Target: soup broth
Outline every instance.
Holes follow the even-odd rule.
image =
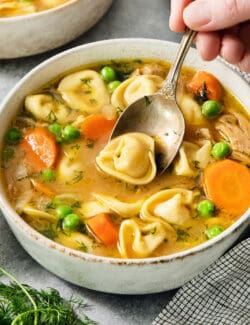
[[[164,174],[156,174],[157,140],[143,134],[126,134],[108,143],[109,136],[118,117],[129,104],[138,98],[152,94],[159,89],[169,70],[169,63],[155,60],[132,60],[109,62],[79,68],[57,78],[33,94],[26,96],[22,110],[7,131],[2,157],[2,173],[11,204],[30,226],[57,243],[95,255],[128,258],[140,258],[162,256],[185,250],[211,239],[233,224],[250,206],[250,122],[248,113],[234,96],[226,90],[214,76],[206,72],[183,68],[179,82],[177,99],[184,116],[186,129],[183,143],[173,163]]]
[[[30,14],[41,11],[47,10],[61,5],[70,0],[26,0],[28,1],[20,0],[0,0],[0,18],[24,15]]]

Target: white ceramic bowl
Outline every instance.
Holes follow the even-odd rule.
[[[28,56],[44,52],[55,48],[67,43],[82,34],[95,24],[104,14],[112,3],[112,0],[69,0],[69,1],[57,7],[47,10],[27,15],[12,17],[0,18],[0,59],[14,58]]]
[[[12,208],[5,193],[2,182],[0,182],[0,205],[7,221],[20,243],[34,259],[50,271],[67,280],[78,285],[100,291],[127,294],[142,294],[160,292],[179,287],[217,259],[221,255],[237,240],[249,223],[250,217],[250,210],[230,227],[217,237],[191,249],[173,255],[154,258],[136,259],[119,259],[99,257],[64,247],[46,238],[30,227]],[[140,39],[118,39],[93,43],[71,49],[56,56],[39,65],[23,78],[9,94],[0,107],[0,120],[5,122],[0,129],[0,141],[2,146],[4,135],[10,122],[17,113],[26,95],[33,92],[52,79],[67,70],[90,63],[103,61],[111,59],[134,58],[155,58],[172,61],[177,49],[177,44],[158,40]],[[209,62],[204,62],[200,59],[195,50],[191,49],[184,64],[195,68],[208,70],[216,74],[223,84],[238,97],[245,106],[249,105],[249,86],[243,79],[229,68],[219,61]]]

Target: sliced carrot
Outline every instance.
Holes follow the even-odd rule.
[[[58,148],[55,140],[53,136],[49,131],[42,127],[38,127],[27,131],[24,135],[21,144],[21,148],[27,153],[25,158],[27,162],[31,165],[33,170],[38,172],[46,168],[50,168],[54,166],[56,162],[58,154]]]
[[[47,187],[43,184],[39,182],[35,179],[34,180],[32,177],[31,182],[35,190],[50,197],[54,197],[55,196],[55,192],[51,190],[51,189]]]
[[[100,213],[89,219],[87,223],[92,232],[107,246],[115,244],[118,240],[118,231],[110,219],[109,215],[106,213]]]
[[[222,88],[219,81],[218,80],[215,76],[205,71],[197,71],[193,77],[190,82],[187,83],[187,87],[188,91],[199,97],[205,92],[207,99],[214,100],[220,100],[221,98],[222,92]]]
[[[86,119],[85,118],[81,126],[81,132],[84,136],[86,138],[95,140],[102,136],[106,136],[111,133],[114,126],[116,122],[116,119],[110,120],[106,119],[104,115],[100,114],[89,115]]]
[[[239,163],[229,159],[225,159],[216,162],[210,165],[204,170],[203,179],[203,183],[205,192],[208,198],[210,198],[215,204],[217,207],[225,209],[229,213],[235,216],[238,216],[244,213],[250,206],[250,173],[249,169],[245,166]]]

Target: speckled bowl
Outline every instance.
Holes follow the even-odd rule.
[[[229,248],[239,237],[249,224],[250,214],[250,209],[229,228],[217,237],[191,249],[173,255],[154,258],[134,259],[118,259],[94,256],[89,254],[64,247],[46,238],[33,229],[14,211],[9,202],[2,182],[0,180],[0,206],[10,227],[25,250],[40,264],[63,279],[84,287],[105,292],[127,294],[142,294],[160,292],[179,287],[213,262]],[[174,43],[164,41],[144,39],[118,39],[98,42],[74,48],[49,59],[34,69],[24,77],[8,95],[0,107],[0,120],[5,122],[0,129],[0,143],[2,147],[4,135],[11,120],[15,117],[26,95],[36,90],[53,78],[68,70],[87,64],[111,59],[134,58],[155,58],[172,61],[175,55],[178,45]],[[204,69],[216,74],[223,84],[238,97],[245,106],[249,105],[249,85],[236,73],[219,61],[203,62],[198,55],[195,50],[191,49],[186,59],[185,64],[196,69]]]
[[[86,31],[96,23],[101,18],[111,5],[112,0],[71,0],[61,5],[48,10],[27,15],[12,17],[0,18],[0,59],[7,59],[28,56],[44,52],[63,45],[77,37]]]

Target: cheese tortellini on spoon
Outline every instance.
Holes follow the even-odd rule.
[[[105,84],[100,75],[100,74],[93,70],[83,70],[68,75],[61,80],[58,86],[58,90],[61,94],[66,103],[72,108],[76,110],[80,110],[81,112],[85,112],[89,114],[93,114],[101,112],[103,106],[110,103],[109,94]]]
[[[135,184],[140,185],[150,183],[156,175],[157,170],[155,160],[155,147],[154,140],[149,136],[144,133],[127,133],[116,138],[109,142],[99,154],[96,159],[96,163],[101,170],[109,175],[131,184]]]
[[[126,108],[130,104],[134,102],[138,99],[143,97],[151,95],[158,91],[162,85],[163,80],[160,76],[154,75],[141,75],[139,76],[135,76],[128,79],[121,83],[116,89],[113,93],[111,98],[111,102],[114,107],[118,107],[122,110]]]

